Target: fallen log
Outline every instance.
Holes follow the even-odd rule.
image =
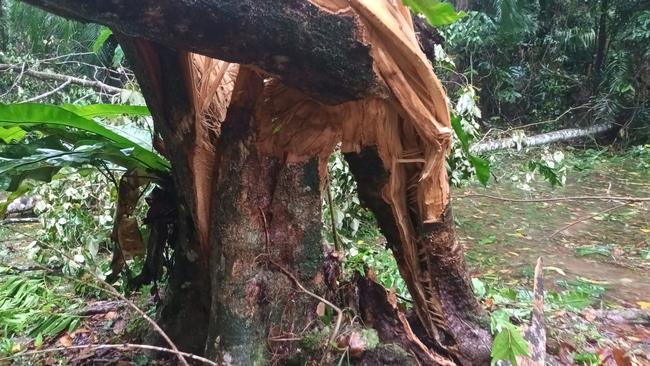
[[[556,142],[565,141],[597,135],[613,130],[617,125],[608,123],[607,124],[596,125],[585,128],[573,128],[560,130],[527,137],[514,137],[484,141],[474,145],[470,149],[472,153],[480,153],[512,148],[544,145]]]

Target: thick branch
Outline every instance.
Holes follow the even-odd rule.
[[[119,32],[129,36],[149,39],[172,48],[187,50],[228,61],[243,64],[251,64],[280,77],[288,84],[295,86],[323,100],[337,102],[360,98],[377,91],[377,83],[368,47],[359,37],[355,19],[352,15],[332,14],[305,0],[205,0],[197,1],[151,0],[132,1],[122,0],[24,0],[26,2],[63,16],[104,24]]]
[[[43,80],[52,80],[61,81],[68,84],[71,83],[83,86],[97,89],[103,92],[113,94],[120,93],[125,89],[114,87],[96,80],[88,80],[67,75],[49,72],[43,72],[30,69],[24,69],[20,65],[0,64],[0,71],[10,70],[16,73],[21,73],[28,76]]]

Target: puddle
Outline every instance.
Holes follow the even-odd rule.
[[[632,306],[639,301],[650,301],[650,202],[640,202],[618,207],[623,202],[591,201],[571,201],[518,203],[475,197],[462,198],[464,194],[487,194],[495,196],[525,198],[597,195],[646,197],[650,195],[650,170],[641,168],[638,160],[614,156],[599,163],[591,170],[579,172],[571,171],[564,187],[554,189],[545,181],[533,183],[534,192],[526,192],[516,187],[515,183],[504,179],[487,187],[473,186],[454,190],[454,210],[461,242],[466,246],[468,262],[474,274],[495,276],[507,283],[528,280],[532,274],[532,268],[538,256],[545,257],[545,267],[554,267],[545,271],[546,283],[550,288],[556,280],[582,280],[605,287],[607,299]],[[512,168],[521,163],[509,161],[497,166],[498,170]],[[579,220],[594,215],[589,220]]]

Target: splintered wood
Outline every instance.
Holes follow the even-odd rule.
[[[194,173],[194,190],[196,206],[196,223],[199,240],[205,248],[208,244],[209,226],[211,218],[210,206],[211,202],[206,198],[211,197],[212,191],[216,153],[213,144],[220,132],[221,123],[225,120],[228,107],[230,103],[234,86],[234,82],[239,69],[239,65],[226,62],[195,54],[188,54],[185,67],[189,77],[187,78],[191,83],[188,89],[191,93],[195,119],[194,124],[194,144],[191,155],[191,168]]]
[[[372,97],[336,105],[327,105],[259,70],[243,65],[239,67],[201,56],[190,55],[196,118],[196,145],[194,168],[199,171],[212,165],[215,157],[210,147],[210,134],[218,133],[220,124],[225,120],[226,108],[232,95],[247,92],[233,85],[237,72],[244,69],[259,73],[264,79],[264,90],[255,105],[252,122],[257,132],[257,148],[269,155],[283,157],[289,162],[300,162],[317,156],[325,160],[339,143],[343,152],[359,152],[364,147],[375,145],[389,178],[382,191],[382,198],[390,207],[398,227],[404,260],[399,267],[412,293],[418,315],[431,338],[439,339],[441,306],[427,287],[428,268],[418,259],[428,248],[418,248],[417,229],[425,224],[442,222],[449,203],[449,189],[444,158],[451,142],[450,118],[444,90],[432,70],[432,66],[422,51],[416,38],[410,13],[400,0],[309,0],[323,11],[353,17],[358,25],[359,40],[370,47],[374,70],[383,87]],[[209,191],[213,177],[208,174],[203,182],[195,182],[197,203],[204,197],[210,197]],[[201,232],[207,233],[207,221],[197,223]],[[199,205],[199,211],[208,207]]]

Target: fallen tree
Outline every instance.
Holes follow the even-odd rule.
[[[25,1],[67,17],[104,24],[112,28],[134,69],[154,119],[157,150],[171,161],[173,182],[159,198],[169,207],[166,243],[175,250],[167,300],[161,312],[161,322],[179,348],[215,359],[225,364],[255,364],[304,362],[300,340],[314,327],[319,300],[326,293],[339,293],[337,278],[326,267],[321,235],[321,193],[325,180],[327,158],[339,142],[358,184],[360,198],[374,213],[412,296],[415,315],[409,322],[385,293],[366,283],[368,298],[358,300],[367,324],[374,324],[382,341],[389,343],[397,338],[406,358],[372,356],[379,364],[476,365],[489,364],[491,339],[485,314],[474,298],[462,251],[455,236],[445,158],[451,142],[450,118],[443,90],[419,44],[410,12],[399,2],[384,0],[245,0],[171,1],[30,0]],[[336,331],[327,338],[344,342]]]
[[[594,136],[612,131],[618,126],[614,124],[607,123],[607,124],[596,125],[583,128],[574,128],[566,129],[530,136],[522,136],[493,140],[484,141],[474,145],[469,149],[474,153],[480,153],[505,149],[532,146],[536,146],[550,144],[556,142],[570,141],[576,139]]]

